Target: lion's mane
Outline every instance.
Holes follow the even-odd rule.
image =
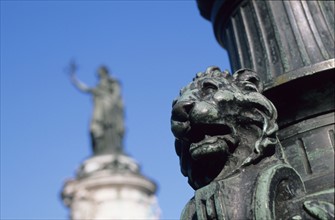
[[[175,143],[175,150],[180,159],[181,173],[188,177],[190,185],[195,189],[199,188],[207,184],[218,176],[224,166],[237,158],[241,160],[241,167],[246,166],[252,163],[256,163],[269,155],[269,152],[276,152],[275,147],[278,142],[276,135],[278,128],[276,123],[277,115],[277,111],[271,102],[262,94],[263,86],[258,76],[254,71],[247,69],[242,69],[236,72],[232,75],[226,71],[222,72],[218,67],[210,67],[204,72],[198,73],[191,83],[185,87],[180,91],[180,95],[173,103],[173,108],[171,120],[172,130],[176,138]],[[229,147],[229,154],[219,154],[213,153],[204,160],[197,159],[192,156],[190,152],[191,141],[198,133],[192,131],[200,120],[203,124],[209,125],[218,124],[222,121],[231,128],[231,134],[230,138],[221,138],[226,142]],[[243,139],[243,131],[248,131],[253,129],[258,132],[255,141],[247,146],[241,146],[249,141]],[[240,147],[248,147],[250,150],[248,155],[238,155]],[[185,111],[181,113],[178,106],[184,103],[189,103]],[[197,105],[204,106],[201,111],[197,111]],[[197,129],[207,129],[201,127]]]

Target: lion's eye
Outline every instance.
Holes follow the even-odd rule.
[[[203,90],[207,93],[214,91],[217,91],[218,89],[218,88],[214,83],[210,82],[204,82],[203,85]]]
[[[255,84],[251,83],[247,81],[247,82],[242,83],[244,84],[244,88],[249,91],[259,92],[258,91],[258,89]]]

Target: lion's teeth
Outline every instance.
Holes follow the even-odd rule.
[[[215,136],[211,136],[207,135],[205,139],[202,141],[205,143],[213,143],[217,141],[217,137]]]

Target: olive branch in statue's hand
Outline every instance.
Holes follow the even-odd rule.
[[[78,68],[77,65],[73,59],[72,59],[69,64],[65,69],[66,74],[69,76],[72,83],[76,84],[76,81],[78,81],[76,77],[76,73]]]
[[[74,60],[71,60],[69,65],[67,69],[68,74],[72,77],[74,77],[76,73],[77,69],[77,65]]]

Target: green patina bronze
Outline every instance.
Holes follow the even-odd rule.
[[[295,169],[288,163],[277,135],[277,111],[273,104],[262,94],[263,86],[258,74],[248,69],[241,69],[232,75],[227,72],[222,72],[216,67],[211,67],[202,73],[198,73],[191,83],[181,90],[180,95],[173,103],[171,122],[171,129],[176,138],[175,145],[176,152],[180,159],[181,171],[188,179],[189,184],[195,189],[195,196],[191,199],[182,212],[182,219],[202,220],[207,219],[300,219],[319,219],[330,218],[334,216],[334,204],[329,201],[329,192],[323,192],[312,196],[307,194],[303,179]]]

